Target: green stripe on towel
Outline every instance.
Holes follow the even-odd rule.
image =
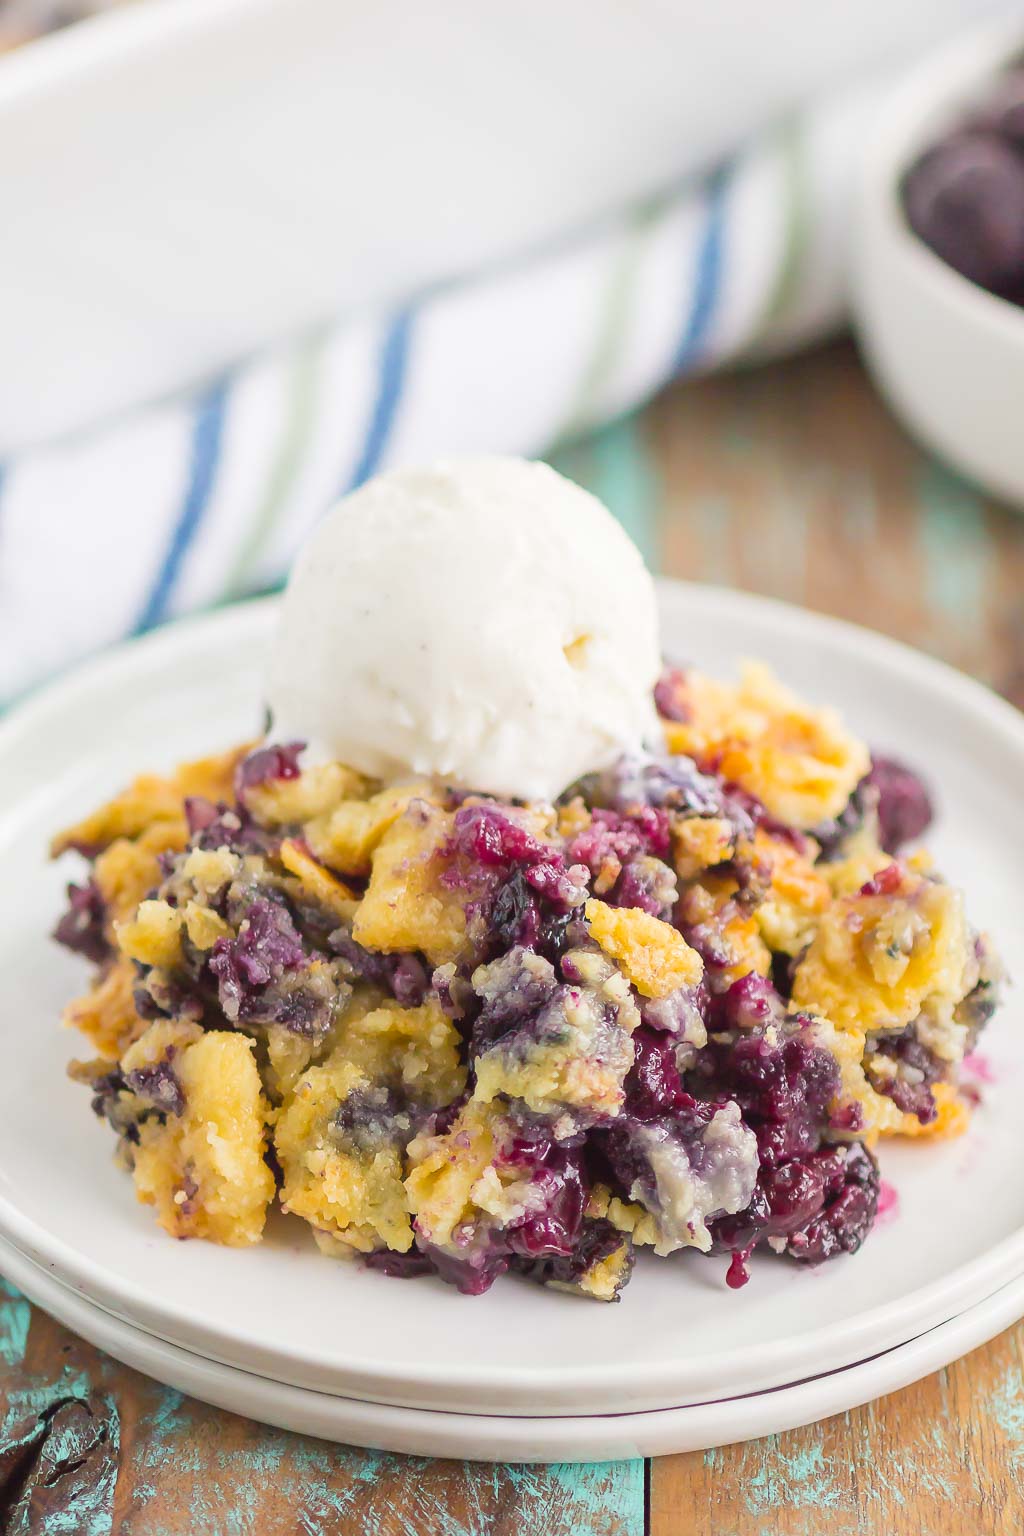
[[[661,209],[661,204],[648,204],[633,213],[628,227],[611,263],[599,305],[595,334],[570,404],[560,426],[551,434],[551,440],[556,446],[583,433],[599,411],[604,395],[621,359],[646,236]]]
[[[291,492],[311,441],[319,396],[318,387],[325,339],[318,337],[302,347],[292,362],[286,387],[287,407],[280,437],[263,492],[234,560],[225,578],[225,597],[237,597],[253,589],[257,570],[268,545],[278,517]]]

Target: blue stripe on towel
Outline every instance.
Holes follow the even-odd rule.
[[[134,633],[145,631],[160,622],[164,617],[185,557],[201,524],[216,478],[229,390],[226,382],[221,381],[202,396],[196,408],[193,427],[188,485],[172,530],[169,542],[157,574],[134,627]]]
[[[704,226],[697,254],[691,301],[682,334],[672,361],[672,374],[676,375],[693,367],[701,358],[713,316],[720,296],[723,267],[727,176],[723,167],[711,177],[708,183]]]
[[[406,377],[414,311],[407,308],[396,312],[387,328],[380,347],[377,389],[361,452],[354,469],[343,487],[343,493],[353,490],[372,476],[380,466],[395,420]]]

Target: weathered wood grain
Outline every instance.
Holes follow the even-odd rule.
[[[651,1530],[655,1536],[856,1536],[1020,1536],[1024,1523],[1024,1327],[1018,1326],[942,1372],[873,1404],[798,1431],[708,1453],[658,1459],[652,1467]]]
[[[644,1527],[644,1479],[642,1462],[542,1467],[514,1466],[486,1467],[464,1462],[406,1458],[341,1447],[270,1428],[186,1398],[118,1364],[6,1289],[0,1309],[0,1446],[10,1430],[63,1399],[82,1400],[89,1394],[114,1406],[120,1441],[120,1470],[112,1500],[80,1502],[49,1524],[23,1530],[18,1536],[290,1536],[528,1536],[639,1536]]]
[[[654,521],[660,532],[661,567],[669,574],[737,586],[863,623],[939,656],[996,687],[1020,690],[1024,674],[1024,517],[996,506],[917,447],[893,421],[865,379],[849,343],[840,343],[751,373],[679,385],[648,409],[640,428],[661,478]]]

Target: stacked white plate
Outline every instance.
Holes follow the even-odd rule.
[[[620,1306],[603,1307],[507,1278],[473,1301],[433,1280],[402,1282],[320,1257],[299,1221],[277,1216],[263,1244],[246,1252],[167,1240],[112,1164],[109,1132],[91,1120],[84,1094],[63,1076],[76,1043],[56,1026],[61,1006],[82,984],[81,966],[48,943],[68,873],[45,863],[47,838],[145,766],[157,769],[253,735],[260,721],[260,680],[274,609],[264,602],[180,626],[112,654],[20,709],[0,731],[0,860],[6,893],[0,942],[5,1004],[0,1024],[6,1102],[0,1121],[0,1268],[36,1302],[115,1356],[191,1394],[285,1427],[382,1449],[499,1459],[600,1459],[706,1447],[794,1426],[853,1406],[938,1368],[1024,1314],[1024,1159],[1020,1159],[1021,1003],[1012,992],[983,1039],[987,1082],[970,1132],[961,1141],[884,1146],[882,1174],[898,1195],[859,1254],[813,1270],[765,1257],[741,1293],[725,1288],[723,1261],[687,1254],[641,1261]],[[990,931],[1013,971],[1023,950],[1019,881],[1024,862],[1024,719],[980,686],[897,645],[849,626],[739,594],[664,583],[661,592],[666,653],[723,674],[744,656],[761,656],[806,696],[837,705],[867,740],[919,766],[934,787],[942,815],[929,844],[946,874],[967,890],[971,920]]]

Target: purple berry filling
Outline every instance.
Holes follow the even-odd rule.
[[[752,1031],[765,1028],[768,1024],[780,1020],[784,1012],[782,1000],[772,980],[754,972],[750,972],[731,983],[724,992],[713,995],[709,1001],[710,1023],[715,1030],[731,1030]]]
[[[491,868],[499,868],[515,864],[536,865],[550,858],[554,850],[540,843],[528,832],[494,806],[487,804],[463,805],[455,814],[453,834],[446,852],[456,860]]]
[[[180,1083],[173,1070],[172,1062],[167,1056],[152,1065],[124,1073],[125,1086],[132,1092],[148,1101],[161,1112],[178,1116],[183,1115],[185,1108],[185,1097]]]
[[[732,1042],[713,1037],[686,1081],[701,1095],[735,1100],[756,1136],[763,1170],[773,1168],[795,1156],[815,1151],[831,1125],[829,1108],[841,1089],[838,1063],[828,1050],[814,1043],[811,1023],[796,1015],[774,1033],[779,1037],[774,1043],[758,1032],[742,1034]]]
[[[234,786],[236,798],[244,804],[246,791],[250,788],[278,780],[294,780],[300,776],[299,758],[305,747],[305,742],[294,741],[259,748],[246,756],[238,765],[235,774]]]
[[[217,939],[207,963],[209,972],[215,980],[219,1005],[229,1023],[277,1025],[310,1039],[323,1033],[330,1023],[337,992],[321,975],[314,979],[307,952],[289,911],[280,900],[259,896],[251,900],[236,917],[240,924],[236,939]]]
[[[275,847],[277,840],[272,834],[255,823],[242,805],[232,809],[222,804],[216,805],[201,797],[189,797],[185,802],[185,811],[190,833],[190,847],[206,851],[224,848],[241,855],[252,853],[267,853]]]
[[[435,1272],[435,1267],[428,1254],[414,1247],[405,1253],[398,1252],[386,1249],[373,1252],[365,1256],[364,1262],[367,1267],[393,1278],[402,1279],[412,1279],[421,1277]]]
[[[655,705],[660,716],[670,721],[684,723],[690,718],[690,711],[686,698],[686,672],[679,668],[667,668],[662,674],[655,686],[654,697]]]
[[[413,1131],[411,1118],[401,1099],[394,1091],[382,1086],[374,1086],[349,1093],[339,1106],[331,1121],[331,1133],[339,1140],[365,1155],[372,1155],[382,1149],[395,1146],[404,1148]]]
[[[332,930],[327,942],[329,949],[351,967],[352,974],[360,980],[380,987],[391,994],[402,1007],[416,1007],[422,1004],[430,987],[430,975],[422,958],[414,953],[385,954],[367,950],[357,943],[346,928]]]
[[[804,1262],[819,1263],[843,1253],[856,1253],[873,1223],[878,1205],[880,1182],[877,1164],[871,1153],[858,1141],[845,1146],[839,1145],[824,1149],[816,1155],[814,1174],[822,1179],[824,1190],[820,1213],[788,1233],[786,1251],[787,1255]]]
[[[481,1056],[498,1050],[519,1067],[540,1048],[573,1040],[582,1018],[592,1062],[624,1084],[622,1108],[540,1113],[515,1100],[505,1106],[516,1139],[500,1155],[528,1191],[513,1219],[470,1221],[441,1252],[419,1235],[411,1253],[372,1253],[368,1265],[399,1277],[432,1272],[469,1294],[480,1294],[509,1268],[550,1284],[576,1285],[613,1253],[621,1284],[632,1266],[632,1243],[607,1220],[585,1215],[595,1182],[648,1207],[668,1247],[697,1243],[731,1255],[727,1284],[746,1284],[748,1257],[762,1243],[807,1263],[855,1252],[875,1217],[879,1176],[873,1157],[855,1140],[863,1119],[856,1103],[840,1104],[840,1070],[813,1020],[787,1010],[793,960],[774,955],[771,979],[752,973],[733,981],[720,912],[702,926],[679,928],[706,960],[705,980],[655,1000],[635,993],[614,1004],[591,967],[603,964],[582,915],[587,896],[673,921],[678,882],[669,860],[679,817],[710,817],[726,822],[731,851],[717,868],[737,884],[729,911],[751,910],[764,896],[767,877],[750,848],[756,826],[814,856],[806,836],[775,821],[758,800],[683,756],[626,760],[575,785],[590,811],[590,824],[568,841],[546,844],[525,827],[520,807],[458,798],[441,881],[466,902],[467,952],[431,973],[421,954],[367,951],[315,905],[302,906],[272,860],[281,836],[260,826],[244,801],[255,787],[298,777],[301,742],[254,751],[237,767],[233,807],[193,797],[185,803],[192,846],[255,855],[210,903],[238,931],[203,954],[187,941],[172,974],[141,966],[135,998],[142,1018],[185,1017],[207,1027],[280,1025],[312,1040],[323,1038],[354,980],[371,984],[411,1008],[432,996],[458,1025],[472,1092]],[[930,798],[917,776],[892,759],[877,758],[840,818],[814,833],[827,859],[868,815],[877,814],[881,842],[891,853],[922,833],[931,818]],[[383,1147],[404,1148],[416,1131],[450,1132],[462,1101],[430,1114],[385,1086],[351,1093],[334,1113],[329,1134],[368,1157]],[[146,1117],[182,1114],[185,1099],[169,1059],[132,1073],[108,1072],[93,1080],[94,1106],[129,1143]],[[874,1087],[926,1124],[935,1115],[932,1088],[943,1069],[910,1031],[872,1041]],[[69,889],[69,908],[55,932],[61,943],[103,964],[108,959],[103,898],[92,881]],[[976,1034],[994,1008],[999,969],[980,940],[978,985],[958,1007],[957,1021]],[[656,699],[665,718],[685,719],[685,677],[665,674]],[[172,906],[189,895],[179,856],[168,854],[163,867]],[[893,864],[863,887],[867,896],[895,895],[905,875]]]
[[[616,1191],[626,1200],[643,1197],[647,1201],[654,1200],[654,1182],[648,1157],[637,1131],[646,1125],[656,1126],[682,1142],[697,1143],[715,1114],[716,1105],[699,1101],[683,1091],[673,1098],[672,1108],[667,1114],[646,1119],[628,1114],[622,1115],[594,1138],[599,1157],[606,1162]],[[672,1095],[672,1086],[669,1082],[665,1093]]]
[[[642,1027],[634,1032],[633,1039],[635,1054],[634,1064],[625,1080],[625,1114],[639,1121],[650,1121],[682,1109],[687,1101],[675,1056],[675,1042],[673,1036]]]
[[[579,866],[599,883],[602,899],[613,905],[641,908],[655,916],[665,915],[676,897],[675,877],[662,859],[669,850],[668,816],[665,811],[648,806],[639,806],[627,814],[600,808],[593,810],[591,824],[569,843],[568,855],[574,866]]]
[[[577,1286],[586,1274],[621,1248],[625,1240],[611,1222],[602,1218],[587,1218],[582,1224],[579,1235],[571,1251],[566,1254],[551,1254],[523,1266],[525,1272],[533,1279],[545,1284]],[[622,1277],[619,1290],[628,1278],[629,1271],[632,1267],[632,1249],[630,1244],[626,1273]],[[614,1299],[619,1300],[618,1292]]]
[[[130,1100],[126,1101],[125,1096],[129,1090],[124,1074],[116,1067],[91,1079],[92,1092],[91,1107],[94,1114],[106,1121],[121,1140],[133,1145],[139,1142],[139,1117]]]
[[[641,759],[624,757],[598,780],[598,793],[594,803],[635,816],[639,808],[646,807],[688,815],[729,818],[735,813],[738,829],[749,830],[749,822],[742,807],[719,779],[700,770],[691,758],[680,755]]]
[[[918,775],[894,759],[875,756],[864,783],[877,793],[877,810],[880,844],[887,853],[896,854],[907,844],[919,838],[927,829],[933,818],[933,808],[928,791]]]
[[[552,963],[520,946],[486,968],[487,981],[483,986],[483,1004],[472,1027],[471,1056],[475,1058],[491,1049],[510,1034],[530,1029],[534,1034],[538,1019],[564,989],[559,984]]]
[[[248,907],[236,938],[217,940],[209,965],[222,987],[243,996],[249,990],[264,986],[287,970],[302,966],[306,960],[306,954],[300,937],[288,912],[280,903],[257,896]]]
[[[480,1295],[512,1266],[535,1275],[537,1264],[550,1265],[557,1261],[569,1266],[577,1258],[585,1227],[584,1215],[591,1188],[581,1146],[553,1145],[543,1129],[524,1124],[522,1138],[506,1153],[503,1162],[532,1185],[529,1210],[502,1230],[470,1229],[455,1238],[455,1248],[462,1247],[462,1253],[443,1250],[417,1237],[419,1253],[442,1278],[465,1294]]]
[[[589,1183],[584,1173],[581,1151],[577,1148],[557,1148],[550,1150],[534,1174],[533,1183],[544,1203],[539,1210],[532,1212],[508,1230],[508,1243],[511,1254],[526,1261],[558,1256],[569,1257],[578,1242],[589,1193]]]
[[[116,1067],[91,1079],[93,1094],[91,1106],[95,1115],[105,1119],[120,1139],[130,1145],[139,1144],[139,1125],[155,1115],[162,1121],[168,1115],[179,1116],[185,1111],[185,1097],[169,1057],[165,1057],[152,1065],[126,1073]]]
[[[109,956],[111,951],[104,932],[106,914],[104,900],[95,882],[91,879],[84,885],[69,884],[67,888],[68,908],[57,924],[53,936],[57,942],[95,964],[102,964]]]
[[[530,878],[535,871],[516,868],[494,893],[487,916],[489,943],[485,946],[488,953],[500,954],[515,946],[531,949],[553,961],[557,959],[565,948],[574,913],[572,908],[545,901]],[[549,866],[539,865],[534,869],[543,869]]]
[[[880,1094],[889,1097],[902,1113],[915,1116],[923,1126],[932,1123],[938,1114],[932,1090],[934,1084],[945,1076],[946,1067],[931,1051],[918,1040],[911,1025],[898,1036],[879,1039],[874,1046],[874,1055],[886,1058],[895,1064],[894,1074],[880,1069],[871,1061],[866,1073],[873,1088]]]
[[[511,1268],[511,1258],[497,1240],[493,1246],[487,1245],[467,1249],[464,1256],[454,1256],[428,1243],[423,1244],[421,1251],[427,1258],[431,1267],[443,1281],[453,1286],[463,1295],[479,1296],[488,1291],[497,1279]]]
[[[527,947],[556,960],[561,955],[571,919],[586,897],[588,872],[578,861],[568,864],[559,849],[543,844],[497,806],[487,803],[461,806],[455,813],[453,834],[444,851],[449,862],[441,881],[451,889],[465,889],[469,896],[466,909],[476,931],[485,930],[477,959],[487,959],[516,946]]]
[[[720,1218],[713,1225],[715,1248],[741,1255],[742,1266],[755,1246],[767,1239],[775,1249],[803,1262],[821,1262],[842,1252],[855,1253],[874,1221],[879,1193],[879,1176],[876,1161],[860,1142],[830,1145],[759,1175],[755,1193],[747,1209],[735,1216]]]

